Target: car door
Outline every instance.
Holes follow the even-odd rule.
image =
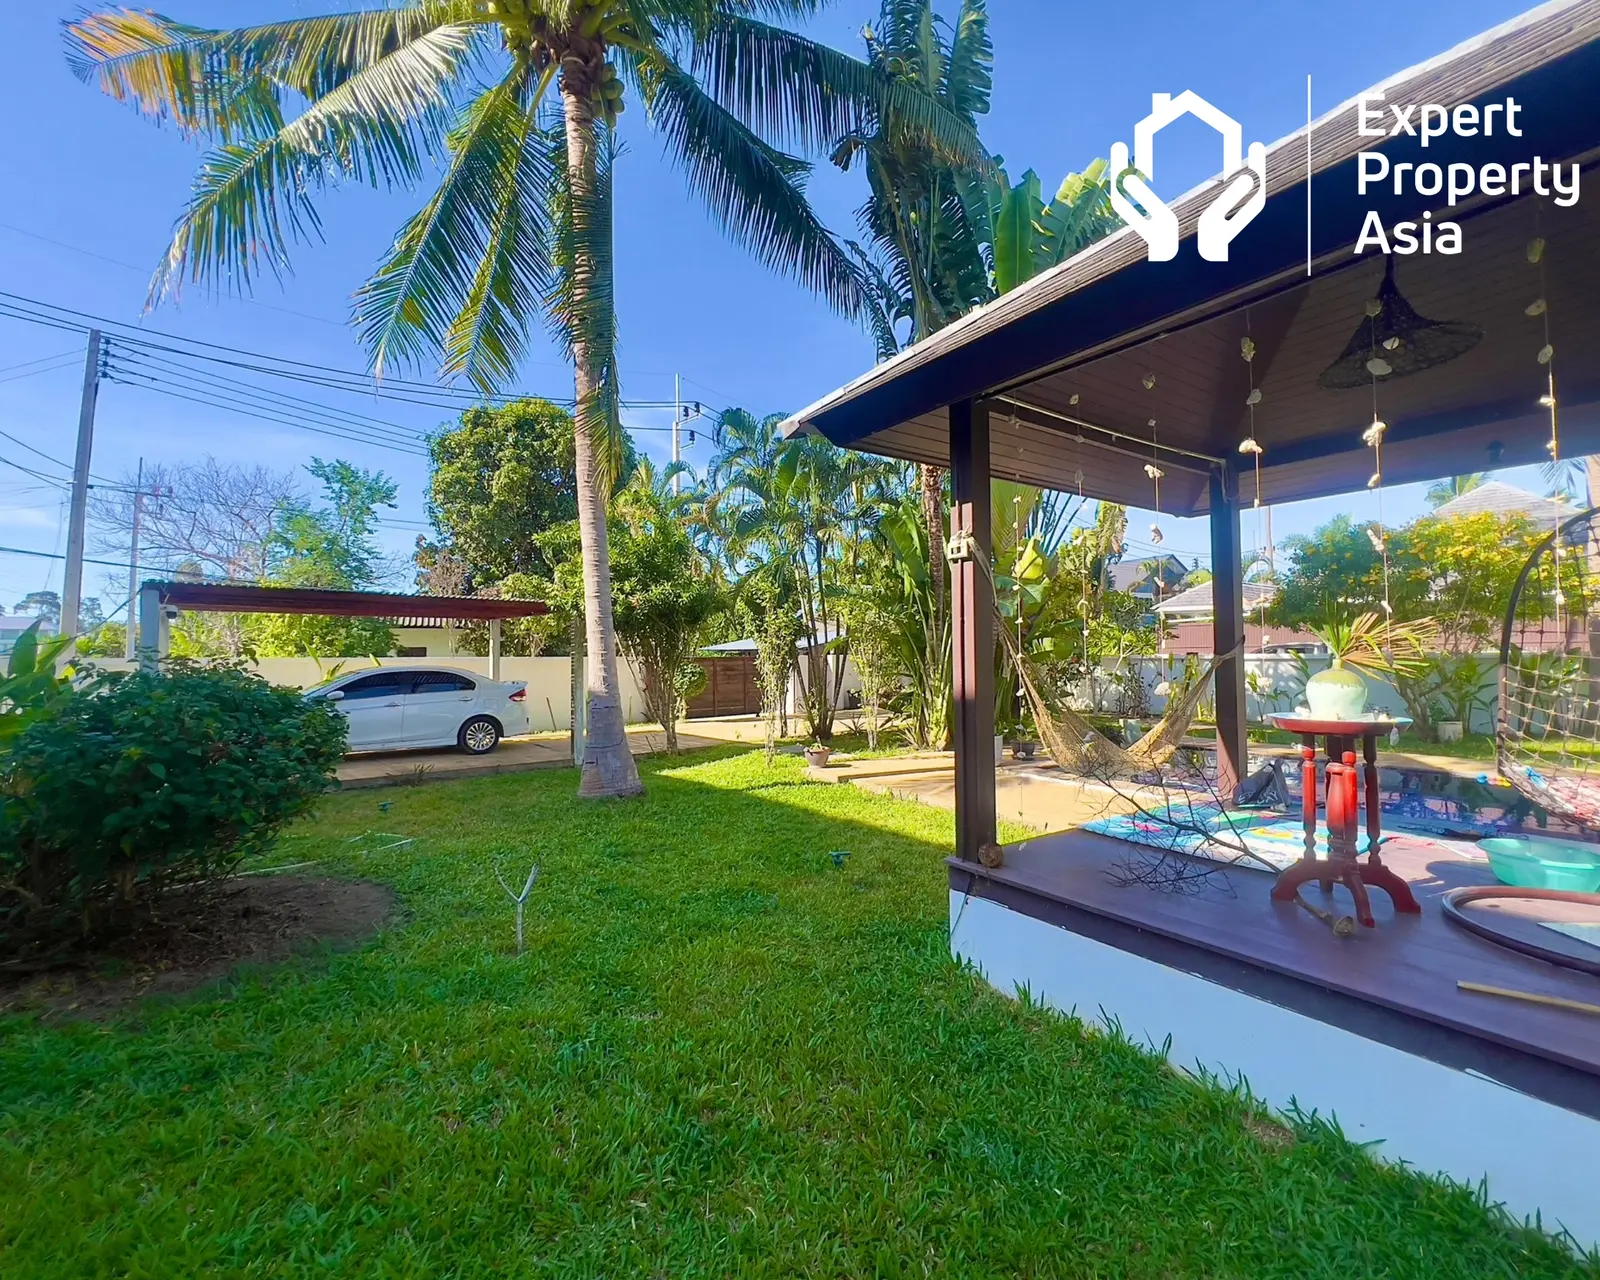
[[[414,673],[411,691],[404,701],[404,733],[407,744],[414,746],[447,745],[455,743],[459,730],[475,708],[477,694],[475,681],[460,673],[440,671],[423,671]]]
[[[406,693],[414,677],[412,672],[380,671],[354,679],[340,688],[343,697],[334,704],[348,719],[348,747],[351,751],[390,749],[403,747],[403,709]]]

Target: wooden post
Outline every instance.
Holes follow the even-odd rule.
[[[951,525],[953,538],[964,535],[970,553],[952,563],[952,659],[955,771],[956,854],[976,863],[982,845],[996,841],[996,790],[994,746],[994,633],[992,584],[989,573],[992,538],[988,407],[967,399],[949,407],[953,501]]]
[[[1214,676],[1218,753],[1218,791],[1223,803],[1232,805],[1238,783],[1248,774],[1245,664],[1242,644],[1245,632],[1241,554],[1242,544],[1237,471],[1224,463],[1213,470],[1210,482],[1210,516],[1214,623],[1213,651],[1217,656],[1237,651],[1233,660],[1219,665]]]

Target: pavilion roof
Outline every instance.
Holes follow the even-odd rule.
[[[1147,507],[1156,505],[1145,463],[1162,468],[1162,511],[1189,516],[1208,509],[1211,473],[1235,475],[1247,498],[1275,502],[1351,491],[1366,485],[1376,461],[1361,436],[1376,414],[1388,423],[1382,459],[1385,481],[1402,482],[1545,460],[1550,416],[1539,404],[1546,370],[1533,359],[1544,340],[1542,322],[1524,313],[1542,295],[1556,346],[1563,455],[1600,452],[1600,369],[1573,357],[1600,346],[1600,221],[1593,203],[1561,208],[1532,196],[1468,197],[1452,210],[1407,186],[1357,193],[1358,153],[1379,151],[1392,163],[1507,164],[1534,158],[1588,164],[1600,155],[1600,0],[1557,0],[1374,86],[1391,103],[1487,104],[1513,95],[1521,106],[1521,138],[1436,136],[1424,152],[1417,137],[1362,137],[1354,98],[1266,150],[1266,207],[1232,244],[1229,262],[1203,262],[1192,246],[1200,214],[1211,202],[1217,179],[1174,201],[1182,239],[1176,260],[1149,263],[1143,240],[1126,228],[877,367],[794,416],[785,431],[816,431],[840,445],[936,465],[949,463],[949,405],[972,398],[989,407],[992,475],[1067,490],[1090,496]],[[1424,317],[1477,324],[1484,338],[1466,357],[1368,388],[1326,390],[1317,379],[1350,342],[1390,263],[1401,292]],[[1369,209],[1388,226],[1429,213],[1462,225],[1464,249],[1460,255],[1351,253]],[[1525,250],[1536,234],[1546,239],[1545,271],[1529,264]],[[1252,458],[1238,451],[1247,435],[1262,446],[1259,496]],[[1253,363],[1240,358],[1246,336],[1256,345]],[[1253,415],[1245,403],[1253,387],[1263,393]]]

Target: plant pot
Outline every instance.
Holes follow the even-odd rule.
[[[997,734],[994,737],[994,758],[996,766],[1003,763],[1004,755],[1004,740],[1003,735]]]
[[[1464,723],[1459,721],[1438,721],[1435,725],[1438,742],[1443,743],[1456,743],[1462,740],[1464,733]]]
[[[827,766],[832,754],[832,748],[824,746],[806,747],[804,754],[809,766],[817,768],[823,768]]]
[[[1018,740],[1013,743],[1012,748],[1013,757],[1018,760],[1033,760],[1037,749],[1037,743],[1032,741]]]
[[[1306,702],[1313,717],[1330,720],[1349,720],[1363,718],[1368,700],[1368,690],[1364,680],[1359,673],[1346,667],[1330,667],[1311,676],[1305,686]]]

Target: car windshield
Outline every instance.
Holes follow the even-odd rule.
[[[303,698],[310,698],[319,696],[325,692],[335,684],[339,677],[335,677],[303,691]]]

